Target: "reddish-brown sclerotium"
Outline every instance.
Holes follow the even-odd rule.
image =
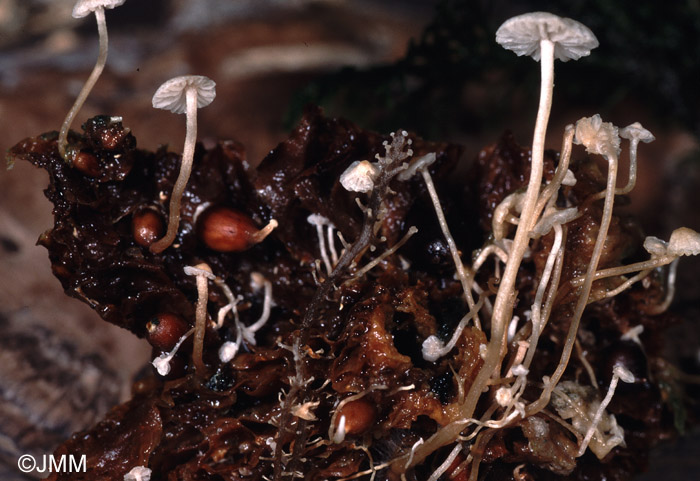
[[[174,314],[168,313],[159,313],[147,323],[146,327],[147,331],[147,340],[153,347],[162,351],[170,351],[177,343],[182,336],[187,332],[189,327],[184,319]]]
[[[132,217],[132,232],[134,240],[137,244],[144,247],[148,247],[163,235],[164,227],[164,219],[159,213],[152,209],[148,208],[144,208],[135,212]]]
[[[200,215],[197,221],[197,230],[199,238],[207,247],[219,252],[242,252],[265,239],[277,226],[277,222],[273,219],[264,227],[260,231],[246,214],[228,207],[217,206],[208,209]]]
[[[72,162],[72,166],[81,172],[90,177],[97,177],[99,174],[99,165],[96,157],[90,153],[84,152],[80,152],[75,155]]]
[[[338,424],[344,422],[344,433],[350,435],[361,434],[368,430],[374,424],[377,413],[375,405],[363,398],[346,403],[340,410],[336,417]],[[341,421],[344,416],[344,421]]]

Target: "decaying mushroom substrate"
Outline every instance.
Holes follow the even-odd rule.
[[[643,236],[633,220],[614,213],[616,166],[621,149],[618,128],[595,115],[566,127],[560,153],[542,150],[547,117],[539,114],[532,153],[507,136],[481,151],[467,175],[456,177],[459,146],[425,141],[402,130],[387,136],[365,131],[345,120],[324,118],[319,110],[310,108],[297,128],[254,169],[248,167],[243,146],[229,140],[207,150],[190,142],[192,171],[186,184],[178,181],[180,155],[137,150],[135,136],[115,117],[93,117],[70,143],[80,157],[90,159],[89,169],[62,161],[55,132],[22,141],[9,151],[12,160],[27,160],[49,172],[51,183],[46,192],[55,207],[55,226],[40,237],[65,292],[90,304],[104,319],[146,338],[154,348],[153,370],[135,383],[132,400],[114,408],[103,422],[65,442],[56,453],[87,454],[88,473],[54,473],[50,479],[132,479],[145,473],[155,479],[460,479],[623,479],[640,470],[651,446],[672,434],[682,420],[679,388],[660,358],[661,333],[674,319],[667,311],[674,273],[657,269],[700,251],[700,234],[679,228],[668,242]],[[542,100],[550,103],[551,67],[560,21],[539,13],[536,27],[549,51]],[[173,210],[167,200],[182,187],[179,220],[168,248],[152,249]],[[624,130],[633,157],[639,141],[652,139],[636,123]],[[272,225],[279,224],[242,248],[223,248],[257,233],[255,225]],[[608,161],[608,171],[574,147],[574,142]]]

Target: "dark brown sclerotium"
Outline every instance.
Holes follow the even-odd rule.
[[[132,219],[132,230],[134,241],[139,245],[145,247],[149,246],[163,235],[164,231],[164,221],[162,216],[157,212],[150,208],[144,208],[134,212]]]
[[[73,167],[86,175],[90,177],[97,177],[100,172],[99,168],[99,164],[96,157],[90,153],[84,152],[78,152],[73,159],[72,163]]]
[[[153,347],[162,351],[170,351],[178,341],[187,331],[189,327],[185,320],[175,314],[167,313],[160,313],[150,320],[146,325],[147,335],[147,339]]]
[[[200,240],[209,248],[219,252],[243,252],[257,243],[256,236],[258,229],[250,218],[243,213],[229,207],[215,206],[202,213],[197,222],[197,232]]]

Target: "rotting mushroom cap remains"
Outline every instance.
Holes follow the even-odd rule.
[[[544,38],[554,42],[554,57],[564,62],[571,59],[575,60],[590,54],[591,50],[599,46],[598,40],[589,28],[579,22],[569,18],[563,18],[547,12],[533,12],[510,18],[502,24],[496,33],[496,41],[505,48],[514,52],[519,56],[525,55],[530,56],[536,61],[540,61],[541,48],[540,43]]]

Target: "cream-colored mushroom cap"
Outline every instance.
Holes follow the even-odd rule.
[[[573,142],[576,144],[585,146],[588,153],[606,156],[617,156],[620,152],[620,140],[617,127],[608,122],[603,122],[599,114],[596,114],[591,117],[585,117],[578,120],[576,124],[575,136]]]
[[[112,9],[125,3],[125,0],[78,0],[73,8],[72,15],[73,18],[82,18],[88,16],[96,10],[100,8]]]
[[[700,233],[686,227],[682,227],[673,231],[669,241],[667,242],[652,236],[647,237],[644,242],[644,248],[651,254],[655,256],[683,256],[696,255],[700,254]]]
[[[207,106],[213,101],[216,95],[215,87],[216,85],[214,81],[205,76],[193,75],[187,75],[173,78],[167,81],[160,86],[155,93],[152,99],[152,107],[167,110],[179,114],[185,113],[186,109],[186,92],[188,88],[193,87],[197,90],[197,107],[200,108]]]
[[[535,61],[540,61],[540,40],[551,40],[554,44],[554,57],[564,62],[572,59],[576,60],[581,57],[589,55],[591,51],[599,45],[598,40],[590,29],[581,23],[569,18],[563,18],[547,12],[533,12],[510,18],[501,25],[496,33],[496,41],[505,48],[514,52],[519,56],[526,55],[531,56]]]
[[[350,165],[341,175],[339,180],[342,186],[349,191],[366,193],[370,192],[374,188],[374,184],[379,174],[379,170],[377,166],[365,160],[361,161],[353,161]]]
[[[673,231],[669,240],[668,247],[668,252],[669,254],[681,256],[686,255],[696,255],[700,254],[700,233],[686,227],[682,227]]]
[[[426,169],[436,161],[436,153],[429,153],[424,155],[419,158],[412,161],[406,169],[397,176],[398,180],[405,181],[413,177],[419,170]]]
[[[639,122],[636,122],[620,130],[619,135],[623,138],[630,140],[637,138],[640,141],[647,143],[654,141],[655,139],[654,135],[648,130],[643,127]]]

